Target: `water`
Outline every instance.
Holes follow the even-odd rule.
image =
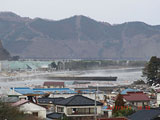
[[[54,74],[56,74],[61,75],[59,74],[71,75],[88,76],[116,76],[118,77],[117,82],[92,82],[91,85],[96,85],[98,84],[99,86],[108,85],[126,85],[131,83],[136,80],[143,79],[141,76],[142,74],[142,68],[140,67],[136,68],[126,68],[112,69],[98,70],[94,70],[78,71],[68,71],[54,72]],[[7,89],[11,87],[34,87],[36,85],[40,85],[42,86],[44,81],[48,81],[44,79],[36,78],[38,79],[32,79],[17,81],[2,81],[0,82],[1,92],[3,88]],[[66,82],[66,86],[67,84],[69,87],[69,85],[74,82]]]

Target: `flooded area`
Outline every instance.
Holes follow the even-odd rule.
[[[118,77],[117,81],[112,81],[106,82],[108,81],[103,82],[101,81],[91,82],[91,85],[100,85],[98,86],[107,85],[124,85],[132,83],[132,82],[140,79],[144,79],[141,77],[142,73],[142,67],[139,67],[135,68],[126,68],[112,69],[94,70],[76,71],[57,71],[50,73],[51,72],[41,73],[37,74],[37,73],[30,75],[20,75],[18,78],[18,80],[14,81],[13,80],[11,81],[6,78],[6,80],[2,80],[2,78],[1,77],[1,82],[0,86],[1,88],[18,87],[30,87],[34,86],[43,85],[43,81],[49,81],[43,77],[46,76],[50,76],[48,75],[57,76],[92,76],[100,76],[104,77],[105,76],[109,77],[110,76],[114,77]],[[70,85],[74,82],[72,81],[65,81],[66,86],[67,85]],[[53,80],[56,81],[60,81],[58,80]]]

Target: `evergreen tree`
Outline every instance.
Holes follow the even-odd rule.
[[[118,111],[120,109],[126,105],[124,105],[125,103],[123,99],[123,96],[120,94],[118,94],[115,102],[115,106],[113,111],[114,113]]]
[[[150,85],[156,84],[154,85],[159,84],[160,84],[160,58],[155,57],[157,56],[152,56],[154,57],[151,57],[150,61],[149,61],[143,70],[143,75],[147,77],[147,83]]]

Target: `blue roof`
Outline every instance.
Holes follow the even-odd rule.
[[[68,93],[72,94],[73,93],[78,93],[68,88],[33,88],[33,89],[26,87],[21,87],[19,88],[14,88],[15,91],[19,93],[24,95],[27,94],[40,94],[40,95],[44,94],[48,92],[55,93],[62,93],[60,94],[64,93]],[[12,88],[11,88],[12,90],[14,89]]]
[[[96,90],[95,90],[83,89],[85,90],[79,90],[83,93],[95,93]]]
[[[39,91],[46,92],[59,93],[78,93],[68,88],[33,88],[34,91]]]
[[[128,93],[126,92],[136,92],[140,90],[138,90],[129,88],[124,90],[120,93],[123,95]]]
[[[34,90],[27,87],[21,88],[22,87],[18,88],[14,88],[14,91],[18,92],[19,93],[24,95],[29,94],[40,94],[40,95],[44,94],[44,92],[38,91],[32,91]],[[13,91],[13,88],[11,88],[12,89]]]

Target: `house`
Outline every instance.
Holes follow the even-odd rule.
[[[44,82],[43,86],[45,87],[43,88],[64,88],[64,82]]]
[[[158,108],[154,109],[146,110],[140,110],[135,113],[134,113],[127,118],[130,120],[160,120],[160,109]]]
[[[102,115],[103,115],[102,109],[103,103],[101,103],[92,99],[86,97],[81,95],[76,95],[72,96],[56,103],[56,112],[59,113],[63,113],[68,117],[73,117],[71,118],[76,117],[94,117],[95,113],[95,108],[96,108],[96,114],[97,116]],[[96,103],[96,107],[95,107],[95,103]]]
[[[47,107],[47,111],[54,112],[55,112],[55,103],[59,101],[66,99],[62,97],[58,97],[60,98],[38,98],[38,104],[45,107],[46,109]]]
[[[127,94],[123,95],[123,98],[127,105],[129,105],[137,107],[142,107],[149,106],[150,99],[149,98],[146,94],[140,91],[138,92],[127,92]]]
[[[20,111],[22,111],[26,114],[31,114],[40,118],[45,119],[46,117],[46,109],[43,107],[39,105],[29,101],[30,100],[25,100],[23,99],[19,101],[12,104],[12,106],[18,107]]]
[[[157,105],[160,106],[160,89],[158,89],[157,92]]]

